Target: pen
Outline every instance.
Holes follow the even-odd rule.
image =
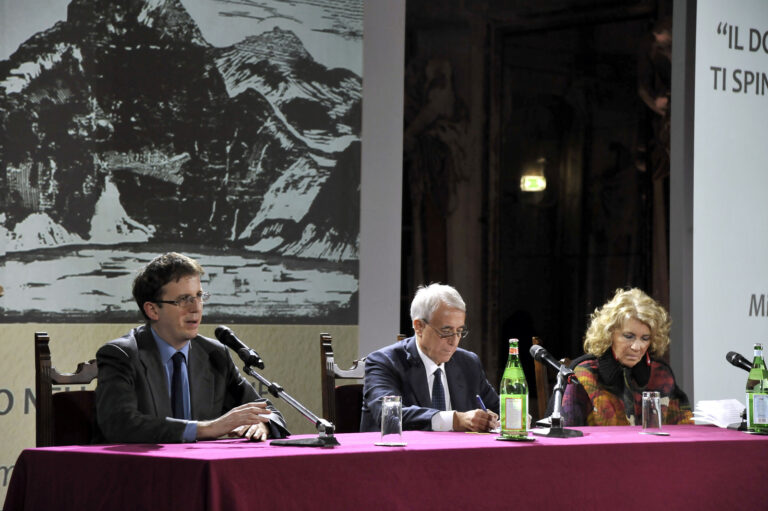
[[[477,402],[480,407],[483,411],[487,412],[487,409],[479,394],[477,394],[476,397]]]

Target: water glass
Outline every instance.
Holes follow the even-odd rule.
[[[402,407],[401,396],[386,396],[382,398],[381,415],[381,440],[375,445],[392,446],[403,446],[407,444],[402,440]]]
[[[663,435],[669,434],[662,431],[662,417],[660,399],[660,393],[657,391],[644,391],[642,394],[642,433],[646,434]]]

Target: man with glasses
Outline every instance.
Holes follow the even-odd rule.
[[[98,374],[96,401],[98,430],[96,441],[122,443],[167,443],[217,438],[224,435],[239,436],[254,440],[263,440],[269,437],[279,438],[288,435],[283,417],[267,400],[263,400],[238,371],[226,347],[217,341],[198,335],[203,312],[203,303],[210,297],[202,288],[201,280],[204,270],[195,260],[177,253],[168,253],[157,257],[140,270],[133,283],[133,296],[147,323],[104,345],[97,352]]]
[[[465,324],[465,304],[459,293],[449,285],[431,284],[418,290],[412,302],[410,310],[415,336],[373,352],[366,358],[361,431],[378,431],[380,427],[382,397],[390,395],[401,395],[403,408],[403,429],[443,431],[488,431],[498,426],[499,396],[488,381],[479,358],[473,353],[458,347],[459,342],[469,334]]]

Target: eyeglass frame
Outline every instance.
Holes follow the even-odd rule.
[[[422,320],[425,324],[434,330],[441,339],[448,339],[458,335],[459,340],[463,339],[467,337],[469,333],[469,329],[465,327],[459,327],[461,330],[458,329],[449,333],[445,333],[432,326],[427,320],[423,319]]]
[[[187,295],[183,297],[179,298],[175,300],[153,300],[152,303],[165,304],[169,304],[184,308],[190,308],[194,306],[199,302],[203,304],[209,300],[212,295],[208,292],[202,292],[196,295]]]

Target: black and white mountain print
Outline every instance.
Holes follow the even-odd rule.
[[[348,68],[329,68],[316,61],[295,33],[278,25],[225,47],[212,46],[180,0],[71,0],[65,20],[30,36],[0,64],[0,248],[3,260],[0,275],[5,292],[0,301],[3,322],[61,319],[110,322],[139,317],[129,296],[133,271],[158,253],[174,250],[199,258],[207,271],[205,284],[214,296],[206,313],[220,320],[273,323],[356,323],[357,314],[360,160],[361,77]],[[362,2],[344,2],[337,28],[348,22],[347,44],[362,44]],[[335,2],[291,2],[323,5],[329,13]]]

